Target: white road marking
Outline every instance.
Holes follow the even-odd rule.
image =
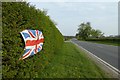
[[[116,74],[120,74],[120,71],[119,70],[108,63],[95,55],[81,46],[80,46],[74,42],[72,40],[71,42],[73,43],[87,52],[91,55],[98,59],[100,61],[104,63],[109,69],[114,70],[114,71]]]

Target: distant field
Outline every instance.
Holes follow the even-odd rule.
[[[111,45],[116,46],[120,46],[120,43],[113,42],[101,41],[89,41],[91,42],[103,44]]]
[[[39,77],[44,78],[103,78],[107,77],[103,71],[92,61],[83,53],[85,52],[80,51],[80,49],[78,48],[73,44],[69,42],[65,42],[62,48],[62,49],[57,52],[59,54],[56,54],[53,58],[53,59],[43,70],[39,72]]]
[[[111,38],[110,39],[108,38],[103,39],[105,38],[101,39],[89,39],[85,40],[88,41],[98,43],[111,45],[118,46],[120,46],[120,39],[118,37],[117,39]]]

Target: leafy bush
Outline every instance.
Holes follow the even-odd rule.
[[[62,35],[51,20],[50,17],[45,14],[44,11],[38,10],[40,9],[35,9],[35,7],[34,6],[30,6],[29,4],[25,2],[21,2],[17,3],[12,2],[6,3],[8,2],[3,2],[2,5],[2,29],[3,27],[2,34],[3,34],[2,39],[2,48],[3,52],[2,57],[3,57],[2,64],[2,73],[3,78],[38,78],[39,76],[39,74],[42,70],[51,60],[57,52],[57,50],[59,50],[63,43],[63,37]],[[24,52],[24,42],[20,33],[20,32],[25,29],[37,29],[42,31],[44,36],[45,42],[44,40],[43,50],[35,55],[27,58],[28,59],[22,60],[18,60],[22,55]]]

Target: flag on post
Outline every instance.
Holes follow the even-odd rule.
[[[20,59],[21,60],[22,60],[37,53],[38,51],[39,53],[42,49],[43,44],[44,40],[44,38],[42,32],[38,30],[22,30],[24,31],[20,32],[24,40],[25,44],[25,48],[24,49],[25,51],[23,55]]]

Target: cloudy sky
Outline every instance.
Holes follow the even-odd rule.
[[[44,10],[42,9],[46,9],[48,10],[48,14],[51,18],[53,20],[57,23],[57,27],[63,35],[72,36],[74,36],[76,34],[79,23],[80,25],[83,22],[90,22],[92,27],[95,29],[99,29],[100,30],[104,33],[106,34],[104,35],[114,35],[118,34],[118,2],[113,2],[111,1],[113,0],[109,0],[112,2],[87,2],[88,1],[84,2],[67,2],[69,1],[65,2],[64,1],[62,2],[30,2],[29,0],[30,4],[35,5],[35,7]]]

